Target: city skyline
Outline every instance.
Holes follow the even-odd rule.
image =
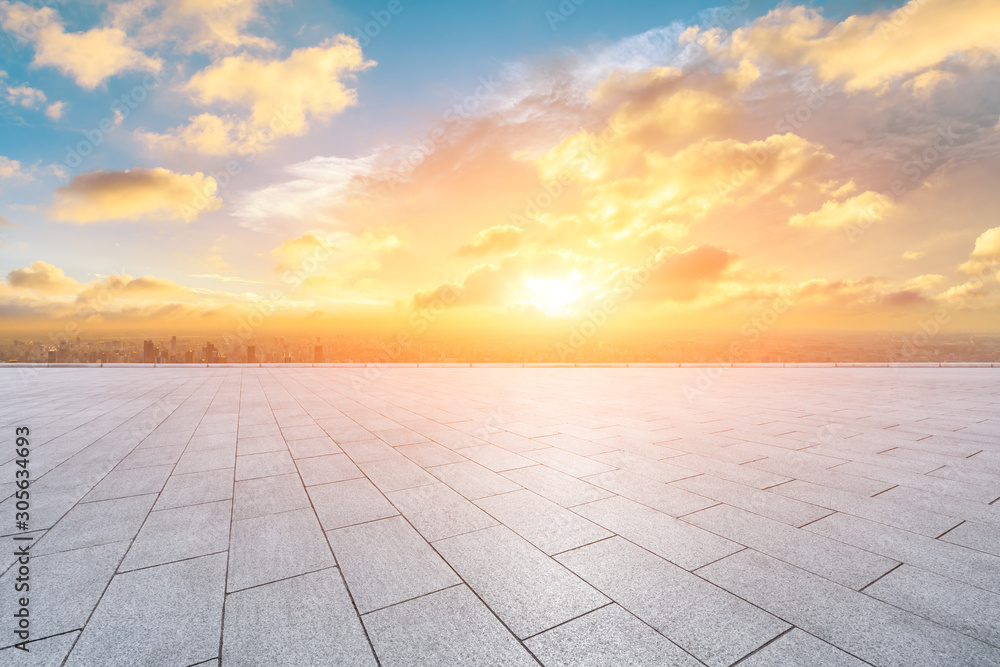
[[[0,2],[2,131],[0,147],[0,330],[11,339],[41,332],[53,341],[123,332],[144,339],[170,329],[249,341],[289,334],[464,337],[467,349],[483,334],[547,337],[591,323],[605,338],[674,339],[689,329],[744,340],[763,318],[769,331],[940,332],[956,335],[1000,332],[999,194],[993,183],[1000,164],[1000,7],[985,0],[790,4],[720,3],[505,3],[501,6],[378,4],[229,0],[217,3],[131,1],[89,5]]]

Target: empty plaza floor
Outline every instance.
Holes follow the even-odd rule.
[[[0,398],[4,448],[0,460],[0,568],[0,665],[106,665],[587,666],[775,667],[1000,665],[1000,451],[1000,370],[985,368],[140,368],[20,369],[0,368]],[[29,609],[30,654],[13,647],[21,608]],[[30,472],[27,517],[18,515],[18,469]],[[28,460],[16,452],[16,428],[28,428]],[[30,559],[14,555],[30,544]],[[21,577],[31,592],[15,592]]]

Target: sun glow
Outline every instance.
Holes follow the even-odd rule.
[[[548,316],[561,316],[569,313],[571,304],[581,296],[582,292],[578,284],[580,276],[575,273],[568,278],[564,279],[545,279],[530,277],[526,278],[525,287],[528,293],[528,301],[538,307]]]

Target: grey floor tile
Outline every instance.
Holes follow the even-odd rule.
[[[231,500],[216,502],[151,512],[132,544],[119,569],[125,571],[148,567],[228,550],[231,515]]]
[[[236,480],[239,481],[277,475],[282,475],[296,472],[296,468],[288,451],[278,451],[258,454],[239,455],[236,459]]]
[[[174,474],[168,479],[154,506],[154,510],[161,510],[184,506],[231,499],[233,495],[234,481],[234,468],[228,468],[197,473],[183,474]]]
[[[620,538],[613,538],[558,555],[556,559],[604,593],[624,608],[711,667],[726,667],[788,629],[787,623],[690,573]]]
[[[238,455],[248,455],[280,451],[287,451],[288,448],[284,440],[278,432],[273,434],[256,436],[247,436],[239,435],[237,446],[237,451]]]
[[[615,470],[583,478],[583,480],[626,498],[650,507],[671,516],[682,516],[715,505],[718,501],[624,470]]]
[[[669,462],[654,460],[625,451],[614,451],[591,456],[592,459],[623,470],[663,483],[668,483],[700,474],[687,468],[677,466]]]
[[[138,532],[156,497],[155,495],[145,495],[76,505],[43,537],[37,541],[32,549],[35,555],[40,555],[127,540],[131,540]]]
[[[462,495],[471,500],[516,490],[521,488],[518,484],[471,461],[432,467],[428,471],[440,480]]]
[[[173,473],[175,475],[200,472],[234,467],[236,459],[236,445],[207,449],[193,450],[189,448],[178,461]]]
[[[465,457],[435,442],[426,442],[398,447],[396,450],[423,468],[465,461]]]
[[[311,504],[298,474],[288,474],[235,482],[233,520],[239,520],[304,508]]]
[[[904,667],[950,665],[987,666],[1000,662],[1000,651],[967,636],[752,550],[748,550],[700,569],[700,575],[741,597],[770,611],[808,632],[872,664],[888,667]]]
[[[514,667],[538,664],[524,648],[468,588],[459,585],[364,615],[364,621],[381,664],[387,667],[405,667],[416,665],[431,667],[447,667],[460,665],[464,667]]]
[[[494,472],[499,472],[536,465],[536,462],[492,444],[487,444],[461,449],[461,455]]]
[[[307,486],[356,479],[364,477],[363,473],[350,459],[346,454],[333,454],[300,459],[295,462],[303,482]]]
[[[942,575],[996,593],[1000,593],[1000,558],[991,555],[881,524],[838,513],[803,528],[862,549]]]
[[[475,502],[493,517],[547,554],[551,555],[611,536],[611,532],[552,502],[528,490],[522,490],[481,499]]]
[[[775,487],[771,492],[848,514],[875,521],[928,536],[935,537],[956,526],[960,521],[950,517],[889,500],[880,496],[872,498],[865,497],[799,480],[794,481]]]
[[[432,542],[441,539],[497,525],[496,521],[474,504],[441,482],[390,493],[386,496],[425,539]]]
[[[863,588],[899,565],[897,561],[850,546],[810,531],[799,529],[723,504],[685,516],[684,520],[711,532],[856,590]]]
[[[365,478],[307,487],[309,496],[324,530],[329,530],[395,516],[398,512],[379,490]]]
[[[320,437],[292,440],[287,441],[287,447],[293,457],[297,459],[343,453],[342,448],[335,443],[331,438],[324,436]]]
[[[395,458],[374,461],[362,462],[357,465],[372,483],[384,493],[437,483],[435,477],[425,471],[421,467],[404,457],[400,456]]]
[[[222,613],[225,584],[226,554],[217,554],[127,573],[115,576],[69,657],[67,665],[89,667],[95,665],[132,667],[136,665],[191,665],[217,656],[222,623]],[[122,642],[121,637],[129,637],[129,642]]]
[[[173,465],[167,465],[144,468],[113,470],[92,490],[80,502],[89,502],[155,493],[159,493],[171,472]]]
[[[374,461],[396,458],[403,456],[392,447],[379,439],[373,438],[369,435],[369,439],[353,440],[345,442],[337,441],[343,451],[357,464]]]
[[[32,557],[29,562],[29,591],[15,591],[16,579],[20,575],[17,568],[9,569],[0,580],[0,608],[4,613],[5,621],[13,616],[19,598],[28,595],[31,638],[39,638],[71,631],[83,627],[112,577],[128,546],[127,541],[108,544],[41,556]],[[21,641],[13,636],[13,622],[4,630],[0,646],[6,646]],[[5,540],[12,552],[17,548],[17,543]]]
[[[670,516],[624,498],[616,497],[576,507],[574,511],[595,523],[688,570],[692,570],[741,550],[743,546]]]
[[[797,628],[793,628],[791,631],[761,649],[739,663],[740,667],[801,667],[807,665],[811,667],[863,667],[868,664],[841,650]]]
[[[904,564],[864,590],[866,594],[995,646],[1000,646],[1000,595],[987,591],[923,570]]]
[[[608,603],[607,598],[504,526],[498,526],[436,542],[435,547],[491,609],[521,638],[526,638]]]
[[[373,667],[376,663],[362,627],[336,567],[233,593],[227,597],[222,655],[224,664],[257,667],[313,665],[317,667],[346,665],[361,667]]]
[[[546,667],[617,667],[625,665],[632,667],[697,667],[703,664],[618,605],[611,604],[527,640],[526,644]]]
[[[532,467],[512,470],[502,473],[505,477],[522,486],[564,507],[570,507],[606,498],[613,497],[613,493],[555,470],[539,465]]]
[[[12,667],[60,667],[77,639],[80,632],[76,631],[31,641],[27,646],[29,651],[23,651],[12,647],[0,650],[0,664]]]
[[[417,532],[400,516],[327,532],[336,558],[360,612],[365,613],[449,587],[460,582],[459,578]]]
[[[536,462],[574,477],[584,477],[614,470],[614,467],[600,462],[596,460],[575,454],[554,447],[526,452],[522,456],[524,456]]]
[[[940,539],[951,543],[991,554],[1000,557],[1000,527],[985,525],[970,521],[966,521],[944,535]]]
[[[738,508],[793,526],[801,526],[817,520],[832,513],[832,510],[790,498],[768,491],[762,491],[706,474],[678,481],[671,485]]]
[[[325,536],[311,508],[278,513],[233,522],[229,559],[227,590],[231,592],[331,567],[336,564]]]

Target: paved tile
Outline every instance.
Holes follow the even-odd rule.
[[[236,459],[236,480],[241,481],[250,479],[295,473],[296,468],[288,451],[277,451],[257,454],[239,455]]]
[[[688,570],[692,570],[741,550],[743,546],[672,517],[624,498],[616,497],[576,507],[574,511],[595,523],[615,533]]]
[[[748,550],[700,569],[700,575],[741,597],[769,610],[806,631],[870,663],[890,667],[945,665],[994,666],[1000,659],[1000,650],[937,624],[752,550]]]
[[[719,505],[687,516],[684,520],[711,532],[856,590],[863,588],[899,565],[897,561],[862,550],[809,531],[795,528],[733,507]]]
[[[612,536],[611,532],[552,502],[528,490],[523,490],[476,500],[478,506],[539,549],[550,555],[571,549]]]
[[[362,667],[373,667],[376,663],[363,629],[337,569],[328,569],[234,593],[227,597],[222,655],[224,664],[254,667],[269,667],[273,665],[347,665]]]
[[[437,483],[436,478],[408,459],[403,457],[373,461],[362,462],[357,465],[375,486],[384,493]]]
[[[32,641],[27,644],[29,651],[23,651],[12,647],[0,650],[0,663],[12,667],[60,667],[79,636],[80,632],[71,632]]]
[[[518,637],[526,638],[608,603],[607,598],[504,526],[498,526],[436,542],[435,547],[469,585]]]
[[[38,638],[67,632],[83,627],[115,572],[128,546],[127,541],[108,544],[41,556],[32,557],[29,563],[29,590],[20,592],[15,589],[19,569],[13,568],[0,577],[0,609],[4,610],[5,621],[13,617],[18,599],[26,594],[29,600],[31,637]],[[3,632],[0,646],[7,646],[20,640],[14,638],[12,622]],[[15,542],[5,542],[13,551],[17,546]],[[1,659],[0,664],[8,664]]]
[[[470,461],[451,464],[432,467],[427,470],[440,480],[470,500],[474,500],[485,497],[517,490],[521,487],[509,479],[491,471],[480,465]]]
[[[191,665],[217,656],[221,631],[226,562],[226,554],[217,554],[118,575],[113,579],[67,661],[67,666],[82,666]],[[129,642],[122,642],[121,637],[129,637]]]
[[[517,484],[538,494],[564,507],[570,507],[606,498],[613,497],[613,493],[558,471],[540,465],[503,472],[503,475]]]
[[[308,493],[324,530],[329,530],[395,516],[399,513],[386,498],[370,481],[362,478],[308,487]]]
[[[797,628],[795,628],[739,663],[740,667],[801,667],[805,665],[812,667],[863,667],[868,664],[845,652]]]
[[[182,474],[174,474],[167,481],[154,506],[154,510],[161,510],[184,506],[231,499],[233,495],[234,473],[234,468],[227,468],[196,473]]]
[[[70,664],[218,665],[220,645],[228,664],[374,664],[355,600],[385,664],[516,664],[534,659],[508,628],[514,628],[544,664],[841,665],[995,665],[1000,591],[1000,502],[1000,423],[995,369],[740,369],[693,396],[701,369],[396,369],[365,378],[366,369],[165,368],[39,369],[28,387],[0,368],[1,413],[32,426],[32,600],[36,651],[29,664],[61,663],[79,636]],[[13,463],[0,461],[0,514],[13,516]],[[13,568],[0,578],[0,601],[12,594]],[[0,664],[23,664],[19,655],[0,647]],[[230,592],[223,632],[221,606],[228,582]],[[0,558],[4,571],[15,561],[11,552]]]
[[[133,542],[119,569],[125,571],[148,567],[224,551],[229,548],[231,502],[226,500],[216,502],[151,512]]]
[[[155,500],[156,495],[144,495],[104,501],[78,504],[71,510],[35,544],[31,551],[36,555],[100,545],[134,538],[140,528]]]
[[[360,612],[365,613],[455,585],[461,581],[451,569],[403,518],[396,517],[330,531],[327,536]]]
[[[231,592],[331,567],[336,564],[329,546],[312,509],[307,508],[241,520],[233,522],[229,559],[227,590]]]
[[[441,539],[497,525],[497,521],[477,506],[441,482],[430,485],[388,493],[387,497],[425,539],[432,542]]]
[[[527,640],[526,644],[546,667],[616,667],[623,665],[638,667],[696,667],[703,664],[621,607],[613,604],[603,607]]]
[[[1000,595],[987,591],[917,568],[904,564],[865,589],[866,594],[995,646],[1000,646]]]
[[[349,458],[346,454],[333,454],[300,459],[295,462],[303,482],[307,486],[342,481],[364,477],[363,473]]]
[[[298,475],[293,473],[240,481],[235,483],[234,494],[233,521],[309,507],[309,499]]]
[[[408,667],[412,665],[431,667],[461,666],[466,667],[513,667],[537,665],[536,661],[470,590],[464,586],[458,585],[365,615],[364,622],[376,652],[384,667]]]
[[[706,664],[715,667],[728,666],[785,631],[790,625],[760,609],[635,545],[617,537],[561,554],[555,558],[623,607]]]

